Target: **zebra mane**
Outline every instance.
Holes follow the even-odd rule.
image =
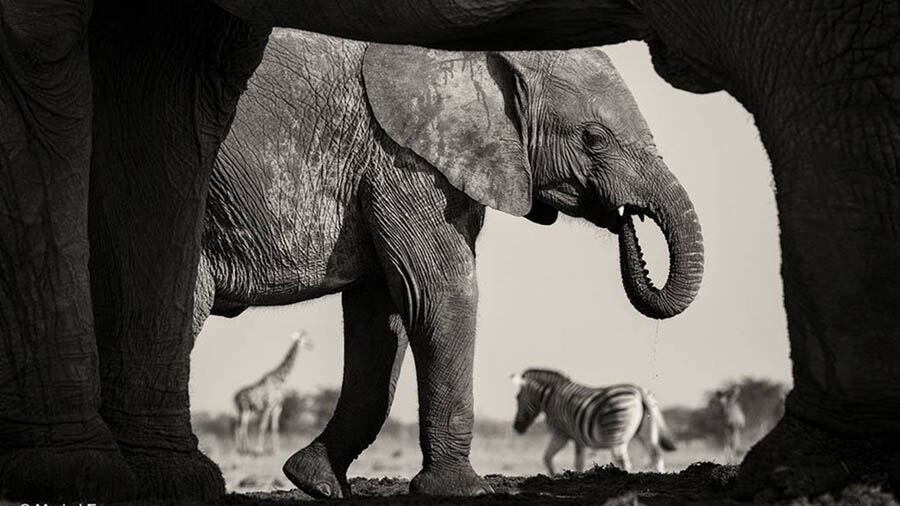
[[[555,370],[532,368],[526,370],[522,375],[523,379],[544,386],[550,386],[570,381],[569,377]]]

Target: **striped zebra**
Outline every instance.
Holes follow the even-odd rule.
[[[525,432],[541,412],[545,413],[552,436],[543,456],[543,461],[552,477],[554,473],[552,459],[572,439],[575,444],[575,469],[583,471],[585,448],[611,450],[614,464],[627,471],[631,469],[627,448],[631,439],[637,435],[651,457],[651,463],[658,472],[665,472],[662,450],[673,451],[675,447],[655,399],[649,392],[634,384],[621,384],[600,388],[593,388],[573,382],[566,376],[556,371],[540,369],[528,369],[523,374],[510,376],[518,387],[516,416],[513,428],[520,434]]]

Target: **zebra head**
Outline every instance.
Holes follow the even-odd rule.
[[[567,381],[567,377],[555,371],[536,369],[529,369],[521,374],[511,375],[511,379],[518,388],[517,397],[517,411],[513,426],[514,430],[520,434],[525,433],[542,411],[544,400],[559,382]]]

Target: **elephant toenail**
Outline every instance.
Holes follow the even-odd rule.
[[[477,496],[493,494],[494,492],[493,488],[489,485],[485,484],[485,485],[477,487],[474,491],[472,495]]]
[[[332,488],[329,484],[325,483],[320,483],[316,485],[316,489],[322,494],[325,496],[330,497],[332,494]]]

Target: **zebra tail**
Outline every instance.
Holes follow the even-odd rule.
[[[677,446],[671,433],[653,396],[648,392],[644,390],[642,398],[644,408],[650,415],[652,422],[657,428],[659,445],[662,450],[670,452],[676,450]]]

